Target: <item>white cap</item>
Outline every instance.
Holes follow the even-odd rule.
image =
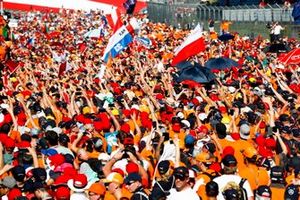
[[[181,120],[181,123],[188,127],[189,129],[190,127],[190,122],[187,120]]]
[[[203,121],[204,120],[207,118],[207,114],[205,113],[200,113],[198,116],[199,119]]]
[[[230,93],[234,93],[236,90],[236,88],[232,86],[229,86],[228,89]]]

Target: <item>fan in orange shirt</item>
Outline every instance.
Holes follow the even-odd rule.
[[[128,197],[126,198],[130,199],[132,195],[125,187],[122,187],[124,180],[121,174],[120,174],[116,172],[112,172],[102,181],[104,182],[106,187],[107,187],[108,192],[106,192],[104,200],[115,200],[119,199],[123,197]]]
[[[244,178],[246,178],[249,182],[252,190],[258,189],[257,188],[258,186],[263,185],[268,185],[270,179],[268,173],[266,169],[260,168],[256,165],[256,162],[258,154],[257,150],[253,147],[248,147],[243,151],[244,161],[246,165],[246,167],[241,169],[239,172],[239,175]]]

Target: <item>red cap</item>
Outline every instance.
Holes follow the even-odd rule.
[[[82,174],[77,174],[73,179],[73,184],[74,188],[84,188],[87,184],[88,183],[86,175]]]
[[[226,156],[227,155],[234,155],[235,151],[233,147],[231,146],[226,146],[223,150],[222,158]]]
[[[273,154],[271,150],[269,149],[265,149],[267,148],[260,146],[258,151],[261,156],[267,158],[273,157]]]
[[[120,130],[126,133],[130,133],[130,128],[129,124],[125,123],[123,125],[122,123]]]
[[[122,110],[123,115],[127,118],[129,118],[131,114],[131,110],[127,109],[123,109],[125,110]]]
[[[50,160],[52,165],[57,166],[58,166],[64,163],[65,161],[65,157],[61,154],[54,154],[56,155],[49,156],[49,160]]]
[[[262,146],[264,146],[265,140],[265,139],[262,135],[258,135],[260,136],[256,137],[255,142],[256,140],[257,145]]]
[[[159,93],[156,95],[156,99],[158,100],[162,100],[164,98],[163,94]]]
[[[265,141],[265,145],[267,148],[274,149],[276,147],[276,143],[275,139],[271,138],[267,138]]]
[[[194,130],[190,130],[190,133],[189,134],[195,138],[196,138],[196,131]]]
[[[261,121],[259,125],[259,126],[260,129],[264,129],[266,127],[266,123],[263,121]]]
[[[193,98],[191,101],[191,103],[192,103],[196,106],[200,105],[199,104],[199,100],[197,98]]]
[[[8,199],[9,200],[15,200],[15,198],[22,196],[21,190],[16,188],[14,188],[10,190],[7,195]]]
[[[207,126],[203,125],[202,125],[196,130],[199,132],[207,134],[209,130],[208,130]]]
[[[111,170],[111,172],[114,172],[119,173],[123,178],[124,176],[125,175],[123,170],[120,168],[113,168],[115,169]]]
[[[123,144],[126,145],[134,145],[134,139],[130,137],[128,137],[124,139]]]
[[[30,147],[31,147],[31,146],[30,142],[26,141],[22,141],[16,145],[19,149],[20,148],[24,149]]]
[[[149,119],[149,114],[148,113],[143,111],[144,112],[140,112],[140,117],[142,120],[145,119]]]
[[[132,162],[129,162],[126,166],[126,170],[127,174],[136,173],[140,172],[139,171],[139,167],[136,163]]]
[[[15,147],[15,142],[12,138],[8,137],[7,138],[4,142],[5,147],[10,148]]]
[[[70,177],[66,175],[60,175],[62,176],[57,177],[54,182],[53,184],[54,186],[67,185],[68,179],[69,181],[71,177]]]
[[[212,101],[219,101],[220,100],[218,96],[219,95],[213,94],[211,94],[210,97]]]
[[[65,168],[64,171],[64,175],[71,176],[72,177],[78,174],[78,172],[75,168],[71,167],[67,167],[69,168]]]
[[[70,189],[68,187],[62,186],[58,188],[55,193],[56,200],[63,200],[70,199]]]
[[[209,167],[209,169],[214,170],[216,172],[221,172],[222,168],[220,164],[221,163],[214,162],[216,163],[211,164]]]
[[[224,106],[220,106],[219,109],[220,112],[223,113],[227,113],[227,108]]]
[[[180,132],[181,126],[179,123],[175,123],[174,125],[173,123],[172,130],[175,132]]]
[[[231,133],[231,137],[235,140],[239,140],[240,138],[240,134],[238,133]]]

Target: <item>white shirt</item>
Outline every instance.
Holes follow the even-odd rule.
[[[274,28],[274,35],[279,35],[282,29],[283,31],[284,29],[282,26],[278,25],[277,24]]]
[[[170,191],[170,195],[168,197],[167,195],[167,200],[185,200],[183,199],[190,200],[200,200],[200,199],[196,192],[194,191],[189,187],[181,191],[178,191],[174,188],[173,187]]]
[[[217,200],[225,200],[222,194],[223,191],[225,186],[226,186],[228,182],[235,182],[238,186],[242,178],[240,176],[236,175],[228,174],[230,175],[225,174],[223,175],[218,177],[213,180],[213,181],[217,183],[219,187],[219,193],[217,197]],[[253,197],[253,191],[252,191],[249,183],[247,179],[246,181],[243,185],[243,188],[246,189],[247,193],[247,197]]]
[[[84,193],[75,193],[77,192],[73,193],[70,197],[70,200],[89,200],[88,196]]]

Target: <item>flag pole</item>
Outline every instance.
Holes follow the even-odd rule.
[[[3,11],[3,0],[0,0],[1,13],[2,17],[4,12]]]

